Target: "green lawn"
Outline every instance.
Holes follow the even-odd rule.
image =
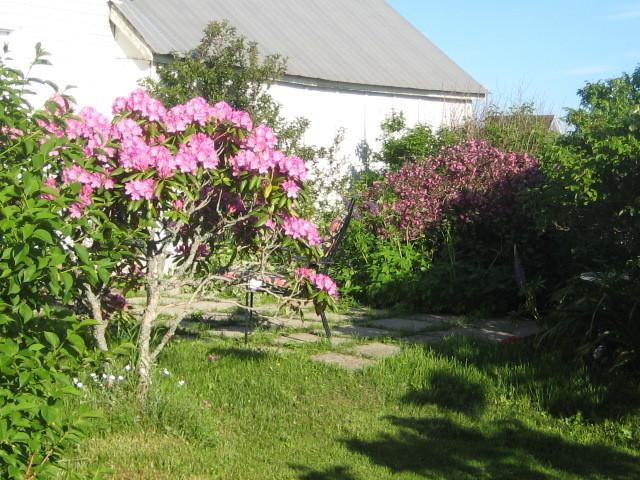
[[[409,347],[393,358],[382,361],[358,374],[310,361],[309,352],[328,347],[314,346],[299,348],[286,355],[250,351],[234,340],[177,341],[165,351],[144,410],[138,406],[126,382],[106,393],[97,390],[86,394],[85,401],[98,405],[106,417],[77,452],[69,468],[78,473],[100,469],[115,479],[268,479],[345,480],[441,478],[452,479],[511,479],[584,478],[640,479],[640,392],[632,382],[614,381],[601,384],[572,369],[565,360],[518,345],[491,345],[453,338],[435,347]],[[159,372],[164,367],[172,373],[167,377]],[[211,363],[207,359],[209,353],[219,358]],[[186,386],[177,386],[178,379],[186,379]]]

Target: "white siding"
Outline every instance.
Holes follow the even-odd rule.
[[[0,0],[0,29],[11,29],[11,33],[0,40],[9,44],[11,58],[15,59],[14,65],[24,69],[33,58],[35,45],[38,41],[51,55],[52,66],[39,66],[32,72],[32,76],[54,81],[62,89],[69,84],[78,87],[69,91],[81,106],[90,105],[109,115],[113,98],[127,93],[136,87],[137,80],[150,74],[149,61],[135,61],[130,58],[141,57],[122,39],[121,46],[115,41],[109,22],[109,8],[106,0]],[[50,91],[41,88],[36,104],[41,103]]]
[[[366,93],[344,90],[333,90],[313,87],[293,86],[289,84],[273,85],[270,92],[277,101],[282,104],[283,113],[287,118],[306,117],[312,122],[305,138],[307,143],[319,146],[329,146],[339,129],[344,129],[345,136],[341,151],[343,155],[352,156],[361,140],[366,140],[370,147],[377,148],[381,134],[380,126],[382,122],[392,111],[403,112],[409,126],[419,123],[427,124],[436,129],[443,125],[457,122],[471,113],[472,104],[470,99],[464,99],[406,96],[376,93]]]

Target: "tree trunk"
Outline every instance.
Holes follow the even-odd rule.
[[[99,350],[103,352],[108,352],[108,344],[106,338],[106,330],[109,323],[103,318],[102,309],[100,298],[96,296],[91,288],[89,284],[84,284],[86,295],[92,314],[93,319],[98,323],[93,328],[93,335]]]
[[[138,361],[139,384],[138,393],[140,397],[144,397],[150,382],[150,376],[153,359],[150,349],[150,344],[152,329],[158,314],[158,309],[161,290],[161,279],[163,272],[163,259],[162,255],[155,255],[147,258],[147,301],[141,322],[138,343],[139,363]]]

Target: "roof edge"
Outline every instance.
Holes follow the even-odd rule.
[[[313,88],[323,90],[333,90],[350,91],[356,93],[373,94],[395,96],[457,100],[460,101],[471,101],[477,99],[484,99],[488,93],[486,90],[482,92],[435,90],[427,90],[404,87],[400,87],[377,85],[353,83],[344,82],[286,74],[283,78],[275,82],[276,84],[304,88]]]

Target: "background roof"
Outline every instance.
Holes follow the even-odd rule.
[[[240,33],[257,42],[263,55],[277,53],[287,58],[287,71],[289,75],[330,81],[373,86],[481,95],[486,93],[485,89],[383,0],[123,0],[113,4],[126,18],[156,55],[190,51],[198,45],[206,25],[210,21],[227,19]]]

